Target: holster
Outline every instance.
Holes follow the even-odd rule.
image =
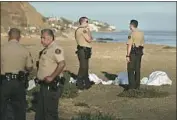
[[[50,84],[49,82],[49,89],[56,91],[58,89],[60,82],[59,84],[60,79],[61,78],[57,76]]]
[[[43,84],[48,86],[49,88],[49,90],[53,90],[56,91],[59,87],[60,84],[63,84],[64,86],[65,78],[61,77],[61,79],[58,75],[51,83],[46,83],[45,81],[41,81],[36,78],[34,80],[36,85],[40,85]]]
[[[133,44],[131,50],[130,54],[141,55],[143,55],[143,51],[144,47],[142,46],[137,47],[134,45]]]
[[[91,58],[92,53],[92,49],[88,47],[84,47],[79,45],[78,44],[76,54],[78,54],[78,51],[82,49],[84,50],[85,55],[85,59],[87,59]]]
[[[21,71],[20,70],[18,74],[9,73],[5,73],[5,75],[1,75],[0,85],[1,84],[2,84],[9,81],[13,80],[17,80],[21,82],[25,85],[25,88],[28,88],[28,79],[29,73],[27,72]]]

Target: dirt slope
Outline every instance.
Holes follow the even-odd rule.
[[[5,28],[10,27],[8,26],[15,27],[27,27],[27,25],[34,26],[40,26],[44,25],[43,18],[43,16],[39,13],[36,11],[36,9],[27,2],[1,2],[1,26],[3,26]]]

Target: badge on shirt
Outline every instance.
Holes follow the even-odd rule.
[[[87,31],[85,30],[83,30],[83,33],[87,33]]]
[[[131,36],[128,36],[128,39],[131,39]]]
[[[61,52],[61,50],[60,49],[56,49],[55,52],[56,54],[60,54]]]

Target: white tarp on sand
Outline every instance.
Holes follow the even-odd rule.
[[[141,84],[146,85],[160,86],[163,85],[172,85],[172,81],[171,81],[166,73],[161,71],[155,71],[150,74],[149,78],[145,77],[141,80]],[[97,76],[98,75],[92,74],[94,73],[89,74],[89,77],[90,81],[94,82],[96,84],[100,84],[100,83],[104,85],[112,85],[110,84],[119,85],[128,85],[128,76],[127,72],[120,72],[117,76],[115,80],[112,80],[104,81]],[[34,80],[30,80],[29,82],[29,86],[27,90],[30,90],[34,88],[35,87],[36,87]],[[70,76],[70,81],[68,82],[72,83],[76,83],[76,80],[71,77]]]
[[[90,81],[94,82],[96,84],[100,84],[100,83],[104,85],[110,85],[114,82],[112,80],[106,81],[104,81],[101,79],[96,75],[92,73],[90,73],[89,76]],[[71,77],[70,76],[70,81],[68,82],[72,83],[76,83],[76,80]]]
[[[141,84],[150,85],[156,86],[167,85],[172,85],[172,81],[171,81],[166,73],[162,71],[156,71],[154,72],[149,75],[149,79],[146,77],[145,77],[141,80]]]

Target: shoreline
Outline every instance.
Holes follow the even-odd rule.
[[[23,43],[23,42],[27,41],[27,43],[32,42],[33,41],[34,42],[38,42],[41,40],[39,38],[41,37],[27,37],[25,36],[21,38],[21,42]],[[126,44],[126,42],[122,42],[121,40],[121,42],[113,40],[98,40],[94,39],[93,42],[94,43],[109,43],[122,44]],[[155,44],[151,43],[145,43],[145,45],[151,45],[155,46],[153,45],[157,46],[168,47],[177,49],[176,48],[176,44],[172,45],[165,44],[159,43]],[[56,35],[56,41],[62,41],[60,42],[65,41],[76,41],[74,39],[68,38],[64,38],[59,36],[57,37]],[[1,44],[6,41],[7,41],[8,37],[7,39],[7,36],[1,36]],[[35,41],[33,40],[37,40]]]
[[[92,42],[101,43],[122,43],[120,44],[125,43],[126,45],[126,42],[121,42],[113,40],[95,40]],[[158,44],[149,43],[145,43],[145,45],[155,45],[160,46],[169,47],[176,48],[176,43],[175,45],[174,43],[175,46],[166,44],[156,43]]]

